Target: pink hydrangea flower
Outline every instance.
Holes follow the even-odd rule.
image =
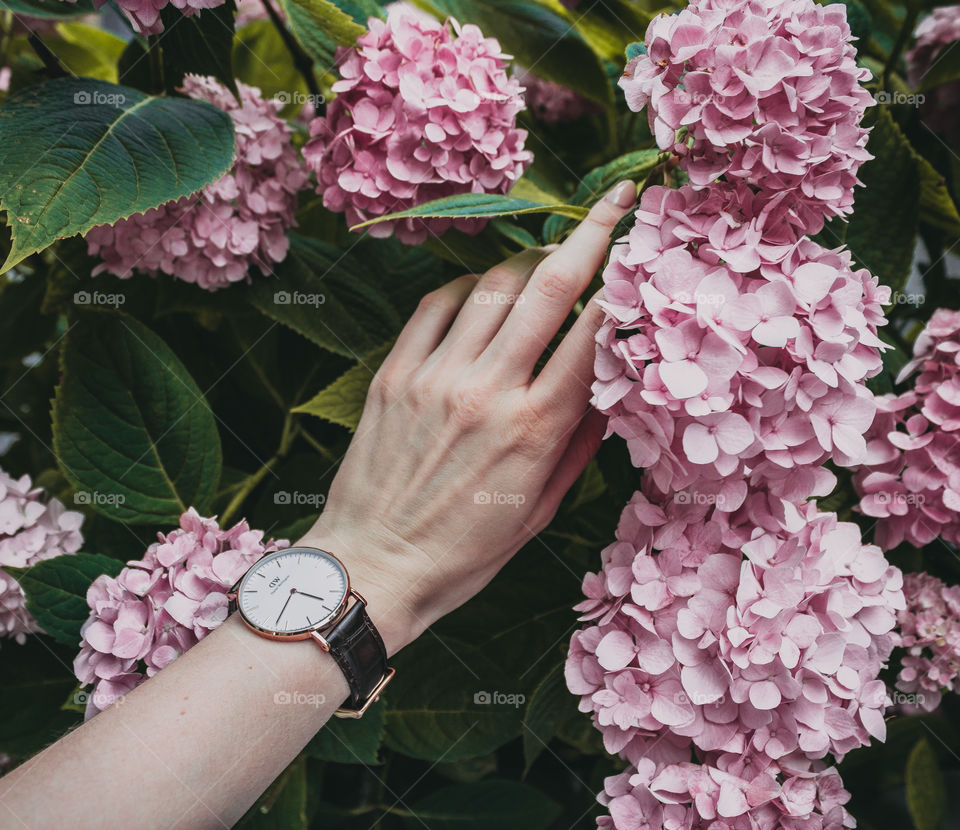
[[[586,115],[593,114],[599,111],[598,105],[567,88],[539,77],[526,70],[517,73],[517,77],[524,89],[524,98],[527,108],[534,117],[547,124],[562,124],[574,121]]]
[[[180,10],[184,16],[191,17],[204,9],[217,7],[223,4],[224,0],[118,0],[118,6],[127,18],[135,32],[141,35],[159,34],[165,30],[160,17],[161,11],[169,4]],[[94,6],[99,9],[106,4],[108,0],[94,0]],[[76,2],[76,0],[66,0],[66,2]]]
[[[637,112],[645,106],[659,147],[673,149],[679,137],[684,151],[680,160],[694,187],[709,187],[719,176],[782,195],[782,216],[795,237],[820,230],[824,217],[850,213],[858,167],[870,157],[865,148],[868,133],[859,123],[872,97],[859,83],[870,78],[869,71],[857,66],[844,5],[822,6],[810,0],[789,0],[773,3],[756,0],[698,0],[677,14],[659,16],[652,21],[645,36],[646,53],[629,61],[621,81],[629,106]]]
[[[887,395],[877,399],[878,412],[867,434],[867,456],[854,477],[854,484],[861,498],[859,507],[864,514],[878,519],[874,538],[883,549],[890,550],[905,541],[920,548],[939,536],[950,543],[960,543],[960,449],[956,437],[960,424],[960,312],[938,308],[915,342],[912,361],[905,366],[897,380],[902,380],[916,373],[913,389],[901,395]]]
[[[40,488],[33,488],[28,475],[16,480],[0,469],[0,636],[13,638],[22,645],[26,640],[26,635],[41,630],[25,606],[25,596],[16,579],[4,571],[2,567],[27,568],[43,560],[77,552],[83,541],[80,530],[83,520],[82,513],[67,510],[59,500],[49,496]]]
[[[900,702],[902,710],[931,712],[937,708],[944,692],[960,692],[960,586],[947,586],[940,580],[926,573],[912,573],[905,576],[903,584],[908,603],[898,616],[900,644],[906,650],[901,661],[901,670],[896,681],[896,688],[907,697]]]
[[[158,534],[158,541],[149,547],[141,560],[130,561],[116,578],[102,574],[91,585],[86,595],[91,612],[82,629],[81,649],[73,664],[79,682],[93,686],[87,704],[87,718],[101,711],[178,657],[221,623],[228,613],[227,591],[257,559],[286,545],[286,540],[263,541],[263,531],[251,530],[244,520],[224,531],[213,518],[202,518],[192,507],[180,518],[180,527],[167,534]]]
[[[239,83],[240,103],[221,83],[210,77],[186,75],[182,92],[195,99],[208,101],[229,113],[233,121],[236,139],[236,156],[231,170],[199,192],[108,225],[95,226],[86,236],[89,252],[104,260],[92,273],[108,272],[127,279],[135,270],[148,274],[166,273],[211,291],[248,278],[249,267],[256,265],[262,273],[270,273],[272,264],[284,260],[288,249],[287,231],[293,226],[298,192],[307,182],[308,174],[291,143],[289,126],[277,114],[280,102],[262,99],[259,90]]]
[[[345,214],[352,225],[444,196],[466,193],[507,193],[532,160],[532,153],[523,147],[527,132],[516,127],[516,114],[524,108],[521,85],[506,73],[507,58],[496,39],[484,37],[476,25],[460,25],[455,19],[441,24],[406,3],[391,4],[387,20],[370,19],[368,32],[360,37],[355,48],[341,48],[337,54],[341,79],[332,86],[338,96],[329,104],[326,115],[311,122],[312,139],[304,146],[304,156],[316,176],[325,207]],[[394,234],[403,242],[419,245],[429,234],[440,234],[451,226],[472,234],[482,229],[486,220],[474,219],[408,219],[371,226],[370,235],[382,237]]]
[[[753,195],[744,185],[717,185],[709,190],[649,188],[643,195],[633,228],[614,248],[603,276],[606,319],[598,335],[594,405],[611,416],[609,429],[626,438],[635,466],[647,468],[661,491],[676,491],[703,477],[723,478],[765,460],[784,469],[822,464],[827,457],[846,466],[863,462],[867,448],[863,436],[874,417],[875,405],[863,382],[881,369],[877,328],[885,322],[881,306],[890,294],[866,270],[853,270],[848,251],[827,251],[807,238],[791,244],[770,243],[761,216],[752,215]]]

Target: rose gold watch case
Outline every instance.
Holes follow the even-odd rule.
[[[336,625],[347,611],[351,595],[366,606],[366,601],[360,593],[351,587],[348,571],[338,557],[328,551],[306,546],[296,546],[271,553],[254,563],[232,587],[227,593],[230,609],[238,612],[241,620],[250,629],[259,635],[272,640],[287,641],[314,639],[324,652],[330,652],[330,645],[321,632]],[[242,585],[254,569],[268,559],[297,550],[303,550],[322,554],[333,560],[344,573],[346,590],[342,600],[336,609],[327,617],[310,627],[289,632],[279,632],[262,628],[247,618],[239,602],[239,594]],[[383,677],[371,693],[360,709],[355,710],[343,708],[338,708],[333,715],[340,718],[360,719],[373,703],[377,702],[383,690],[392,679],[395,673],[394,669],[388,667]]]

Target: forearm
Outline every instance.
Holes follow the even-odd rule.
[[[275,642],[256,635],[234,614],[202,641],[126,697],[0,780],[0,825],[38,829],[68,825],[76,830],[100,828],[105,809],[109,811],[112,826],[135,828],[219,828],[231,826],[307,744],[349,694],[347,684],[337,664],[314,641]],[[398,610],[372,586],[363,585],[362,577],[356,587],[368,593],[369,611],[392,653],[404,643],[407,629]]]

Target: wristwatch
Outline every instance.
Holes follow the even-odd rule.
[[[335,712],[337,717],[360,718],[381,693],[394,675],[394,669],[388,667],[386,651],[381,637],[366,611],[366,600],[355,590],[351,589],[347,570],[339,559],[329,552],[309,547],[292,547],[268,554],[253,564],[228,593],[231,611],[236,610],[245,624],[258,635],[275,640],[297,640],[312,639],[335,659],[345,676],[350,690],[350,696],[342,707]]]

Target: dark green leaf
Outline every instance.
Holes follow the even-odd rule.
[[[654,15],[643,9],[639,3],[628,0],[605,0],[601,3],[586,4],[574,10],[567,10],[556,0],[552,0],[549,4],[541,0],[540,2],[553,8],[558,7],[572,20],[576,27],[598,55],[609,61],[615,61],[618,66],[622,65],[623,57],[626,51],[633,42],[642,41],[648,26]]]
[[[308,827],[307,806],[308,791],[305,759],[301,756],[289,766],[236,825],[236,830],[304,830]]]
[[[160,13],[164,26],[164,34],[160,41],[162,48],[164,78],[168,93],[173,93],[182,86],[184,75],[188,73],[215,77],[236,95],[237,91],[232,64],[235,0],[227,0],[219,6],[202,9],[199,13],[188,17],[172,4],[165,6]]]
[[[871,111],[875,120],[867,148],[876,157],[861,167],[859,177],[865,186],[856,192],[854,210],[848,225],[845,240],[857,262],[879,278],[881,283],[889,286],[895,291],[902,291],[910,272],[913,257],[919,213],[920,186],[917,156],[887,108],[878,107]]]
[[[311,758],[348,764],[379,764],[379,751],[385,730],[386,716],[384,704],[381,702],[371,707],[361,719],[349,719],[331,718],[307,745],[306,752]]]
[[[250,288],[253,303],[261,312],[291,328],[325,349],[355,359],[370,352],[382,344],[384,339],[399,331],[401,320],[376,283],[376,275],[369,273],[354,257],[329,244],[292,234],[290,252],[284,261],[275,268],[276,279],[258,279]]]
[[[587,212],[584,208],[566,204],[543,204],[507,195],[476,193],[471,193],[445,197],[421,204],[409,209],[378,217],[354,226],[350,229],[355,230],[386,221],[414,217],[445,218],[490,217],[537,213],[549,213],[558,214],[576,219],[583,219]]]
[[[333,68],[335,61],[336,42],[321,28],[317,24],[314,18],[303,5],[292,0],[279,0],[285,13],[290,30],[308,55],[321,70],[329,70]]]
[[[314,415],[346,427],[354,432],[360,420],[370,382],[389,352],[393,345],[392,341],[372,352],[364,359],[346,372],[332,384],[319,392],[314,398],[292,410],[293,412]]]
[[[296,7],[302,14],[296,16],[297,26],[309,25],[327,36],[334,44],[342,46],[354,46],[358,37],[366,31],[365,20],[362,25],[330,0],[283,0],[287,8]]]
[[[960,48],[957,41],[953,41],[938,52],[931,66],[923,76],[919,86],[919,91],[924,92],[946,83],[952,82],[960,79]]]
[[[238,80],[260,89],[265,98],[274,98],[283,103],[281,114],[290,117],[301,111],[309,91],[303,77],[290,59],[289,51],[271,20],[256,20],[241,27],[236,33],[233,49],[233,67]]]
[[[91,14],[95,12],[92,0],[79,0],[73,3],[60,0],[0,0],[0,8],[5,9],[17,15],[47,19],[77,17]]]
[[[135,89],[92,80],[71,78],[50,81],[10,96],[0,107],[0,207],[5,208],[12,231],[12,248],[1,270],[6,270],[58,238],[88,231],[91,227],[116,220],[197,191],[228,169],[233,159],[234,144],[231,118],[224,112],[205,102],[151,97]]]
[[[103,573],[115,577],[123,567],[123,563],[113,558],[96,554],[79,553],[71,555],[64,555],[40,562],[15,576],[26,594],[27,607],[47,634],[67,646],[77,647],[80,640],[80,628],[89,616],[90,609],[86,600],[86,592],[92,582]]]
[[[57,390],[53,408],[54,450],[67,477],[77,489],[79,497],[107,516],[124,522],[160,525],[177,522],[181,512],[193,505],[202,513],[208,508],[219,480],[221,464],[220,440],[214,418],[201,392],[176,355],[155,333],[133,318],[121,314],[96,313],[82,316],[68,334],[63,347],[63,380]]]
[[[920,217],[922,221],[939,228],[955,237],[960,235],[960,214],[947,186],[945,178],[923,157],[918,157],[920,176]]]
[[[916,830],[937,830],[945,811],[946,793],[937,757],[926,737],[922,737],[915,745],[908,758],[905,776],[907,804]]]
[[[411,816],[404,816],[406,826],[422,828],[426,826],[434,830],[489,830],[493,827],[503,830],[540,830],[549,826],[561,812],[560,805],[532,787],[517,782],[502,780],[490,780],[453,786],[435,792],[411,805]]]
[[[0,751],[21,758],[30,756],[55,740],[80,721],[80,715],[74,711],[65,711],[60,708],[78,686],[71,667],[76,651],[76,645],[69,649],[43,641],[38,637],[30,637],[23,646],[8,640],[2,646],[2,672],[0,676],[0,708],[7,715],[0,720]]]
[[[523,725],[523,746],[526,772],[528,771],[540,754],[547,746],[563,722],[577,712],[575,698],[567,689],[563,671],[564,663],[558,661],[544,677],[535,689],[526,708]]]
[[[388,689],[386,701],[387,727],[384,742],[389,748],[416,759],[454,761],[486,754],[520,735],[521,717],[516,700],[494,699],[494,692],[506,695],[516,694],[500,666],[470,647],[458,643],[441,641],[428,633],[396,656],[397,675]]]

